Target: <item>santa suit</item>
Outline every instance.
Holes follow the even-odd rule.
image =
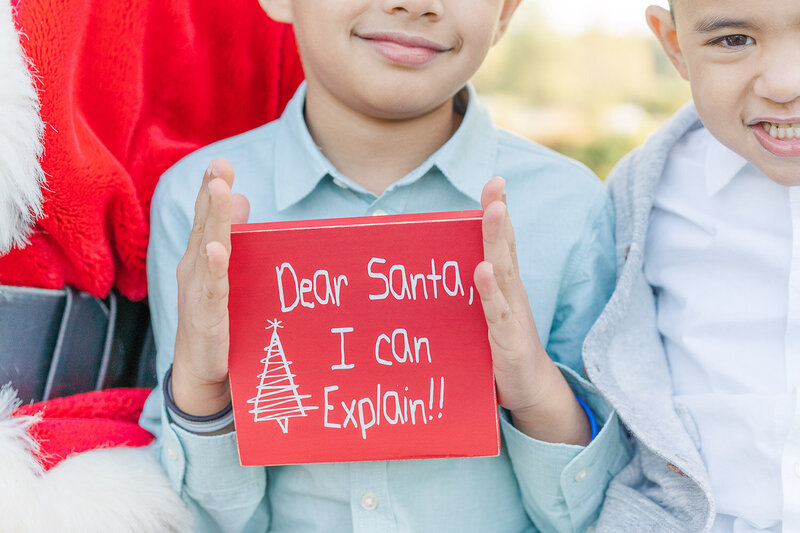
[[[26,402],[131,382],[131,368],[108,365],[81,384],[62,378],[58,368],[74,369],[96,358],[106,362],[125,341],[147,329],[125,330],[124,309],[146,296],[145,255],[149,230],[149,201],[161,172],[189,152],[214,141],[250,129],[277,117],[301,80],[302,72],[290,27],[269,21],[255,0],[232,0],[222,3],[199,0],[135,0],[123,3],[94,0],[0,0],[0,137],[0,383],[31,392],[22,396]],[[188,517],[145,447],[152,437],[135,424],[147,390],[115,389],[30,405],[11,415],[18,403],[10,387],[0,395],[0,529],[15,531],[186,531]],[[54,315],[37,312],[18,318],[38,300],[53,302]],[[41,372],[35,361],[56,352],[60,362]],[[99,313],[101,327],[85,316]]]

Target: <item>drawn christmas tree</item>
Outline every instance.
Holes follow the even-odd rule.
[[[278,332],[278,328],[283,328],[280,321],[276,319],[268,321],[269,325],[265,329],[273,329],[269,346],[265,348],[266,356],[261,361],[264,365],[264,371],[257,376],[260,380],[257,395],[247,401],[255,406],[249,412],[254,414],[254,422],[273,420],[277,421],[284,433],[288,433],[288,418],[308,416],[305,412],[319,408],[315,406],[303,406],[303,400],[312,396],[298,394],[298,386],[294,381],[295,376],[290,369],[292,362],[287,360]]]

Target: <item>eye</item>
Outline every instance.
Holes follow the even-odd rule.
[[[726,48],[735,49],[741,48],[750,45],[755,44],[755,40],[747,35],[737,34],[735,35],[728,35],[714,40],[711,44],[719,45]]]

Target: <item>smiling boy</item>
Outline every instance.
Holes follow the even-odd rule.
[[[610,485],[598,530],[620,531],[618,508],[630,510],[629,531],[704,531],[725,532],[800,531],[800,247],[800,64],[800,3],[795,0],[673,0],[671,12],[652,5],[647,11],[648,22],[678,72],[690,82],[694,101],[616,168],[609,180],[617,211],[617,238],[620,281],[611,302],[586,340],[585,360],[589,376],[608,397],[638,441],[635,459]]]
[[[152,396],[141,421],[160,434],[161,460],[172,482],[196,515],[200,531],[560,531],[582,531],[596,519],[607,482],[629,459],[628,446],[616,417],[580,373],[582,339],[605,303],[614,283],[613,210],[602,184],[583,167],[544,148],[495,128],[468,82],[491,47],[505,31],[520,0],[412,0],[260,0],[270,17],[293,24],[307,79],[278,121],[204,148],[181,161],[161,178],[153,200],[148,266],[149,292],[162,386]],[[474,278],[486,316],[501,415],[503,448],[500,457],[301,465],[242,468],[239,464],[230,418],[228,371],[227,271],[231,221],[270,221],[473,209],[483,207],[484,261],[475,267]],[[513,213],[519,238],[516,242],[508,213]],[[594,432],[589,418],[596,418],[602,428]],[[235,167],[237,194],[231,194]]]

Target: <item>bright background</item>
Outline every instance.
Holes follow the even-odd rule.
[[[666,6],[666,0],[523,0],[507,34],[491,52],[475,79],[475,85],[497,124],[584,162],[603,178],[623,155],[639,144],[671,114],[690,99],[688,85],[675,72],[646,26],[644,8],[653,3]]]

